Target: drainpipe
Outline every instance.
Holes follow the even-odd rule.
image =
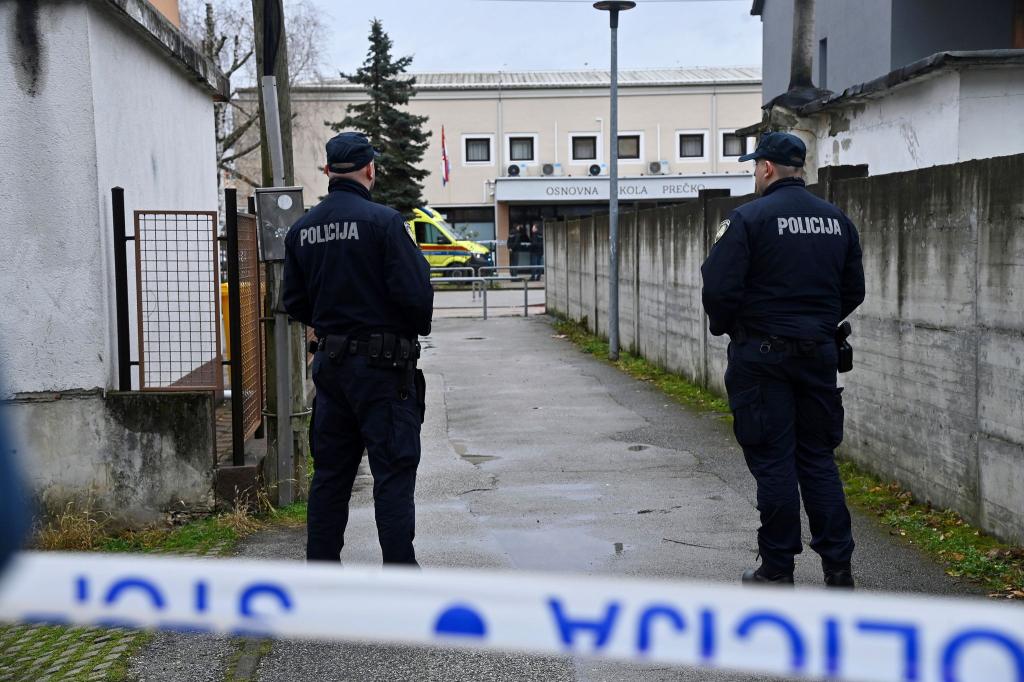
[[[812,73],[815,27],[815,0],[794,0],[793,31],[792,42],[790,91],[814,87],[812,80]]]

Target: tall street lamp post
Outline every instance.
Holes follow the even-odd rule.
[[[614,361],[619,359],[619,316],[618,197],[618,114],[617,31],[620,12],[634,8],[637,3],[631,0],[604,0],[593,4],[596,9],[609,12],[611,34],[610,95],[610,133],[609,235],[609,359]]]

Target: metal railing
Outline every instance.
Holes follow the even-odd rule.
[[[490,273],[497,273],[500,271],[509,271],[511,277],[517,272],[529,271],[525,274],[531,275],[537,273],[544,274],[544,265],[516,265],[496,266],[484,266],[480,267],[478,272],[479,276],[486,277],[490,276]]]
[[[490,277],[440,277],[431,279],[431,283],[470,283],[473,288],[473,298],[477,298],[477,289],[479,285],[479,293],[482,303],[482,313],[484,321],[488,319],[488,303],[487,292],[489,283],[497,281],[520,281],[523,285],[523,316],[528,317],[529,295],[528,279],[521,277],[511,277],[492,276]]]
[[[469,277],[475,277],[477,274],[475,270],[470,266],[453,266],[451,267],[431,267],[430,270],[432,277],[432,281],[436,281],[437,278],[433,278],[433,273],[461,273],[456,275],[450,275],[456,277],[462,276]]]

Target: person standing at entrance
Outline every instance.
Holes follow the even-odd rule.
[[[538,223],[532,225],[530,236],[530,249],[531,281],[537,281],[541,278],[542,270],[544,248],[543,241],[543,233]]]
[[[312,371],[316,392],[311,432],[314,473],[308,501],[307,560],[339,562],[348,515],[348,505],[356,473],[365,448],[374,482],[375,516],[384,563],[416,564],[413,542],[415,533],[414,490],[420,454],[420,428],[423,417],[425,385],[415,363],[420,353],[416,335],[430,334],[433,300],[428,266],[399,212],[371,201],[376,154],[365,136],[348,131],[328,140],[326,173],[330,179],[328,196],[291,227],[286,237],[283,302],[288,314],[314,329],[318,338]]]
[[[800,497],[810,520],[811,548],[820,554],[826,586],[853,588],[851,561],[854,545],[849,514],[833,454],[843,437],[844,412],[838,378],[837,326],[864,301],[865,287],[859,236],[852,222],[837,208],[808,192],[801,177],[806,151],[803,142],[792,134],[766,133],[755,151],[739,160],[755,160],[755,186],[760,198],[739,207],[721,224],[716,241],[702,267],[704,305],[713,335],[730,334],[725,380],[736,436],[757,486],[757,502],[761,523],[757,538],[762,565],[743,574],[743,583],[793,584],[794,556],[801,552]]]

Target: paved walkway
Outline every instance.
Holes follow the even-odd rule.
[[[418,556],[424,566],[495,567],[603,574],[673,577],[732,582],[755,561],[754,488],[727,424],[714,415],[694,413],[666,400],[660,393],[556,338],[546,317],[442,321],[427,341],[423,364],[428,376],[428,419],[423,431],[423,457],[418,487]],[[674,669],[436,650],[294,642],[258,643],[163,635],[132,662],[129,678],[143,680],[534,680],[753,680],[761,678]],[[854,563],[860,585],[867,589],[946,593],[972,591],[868,519],[854,518],[858,548]],[[368,476],[365,467],[357,482],[343,558],[350,563],[379,562]],[[280,529],[252,537],[240,551],[250,557],[302,559],[304,543],[303,529]],[[818,585],[821,579],[817,558],[810,552],[798,558],[797,579],[801,585]]]

